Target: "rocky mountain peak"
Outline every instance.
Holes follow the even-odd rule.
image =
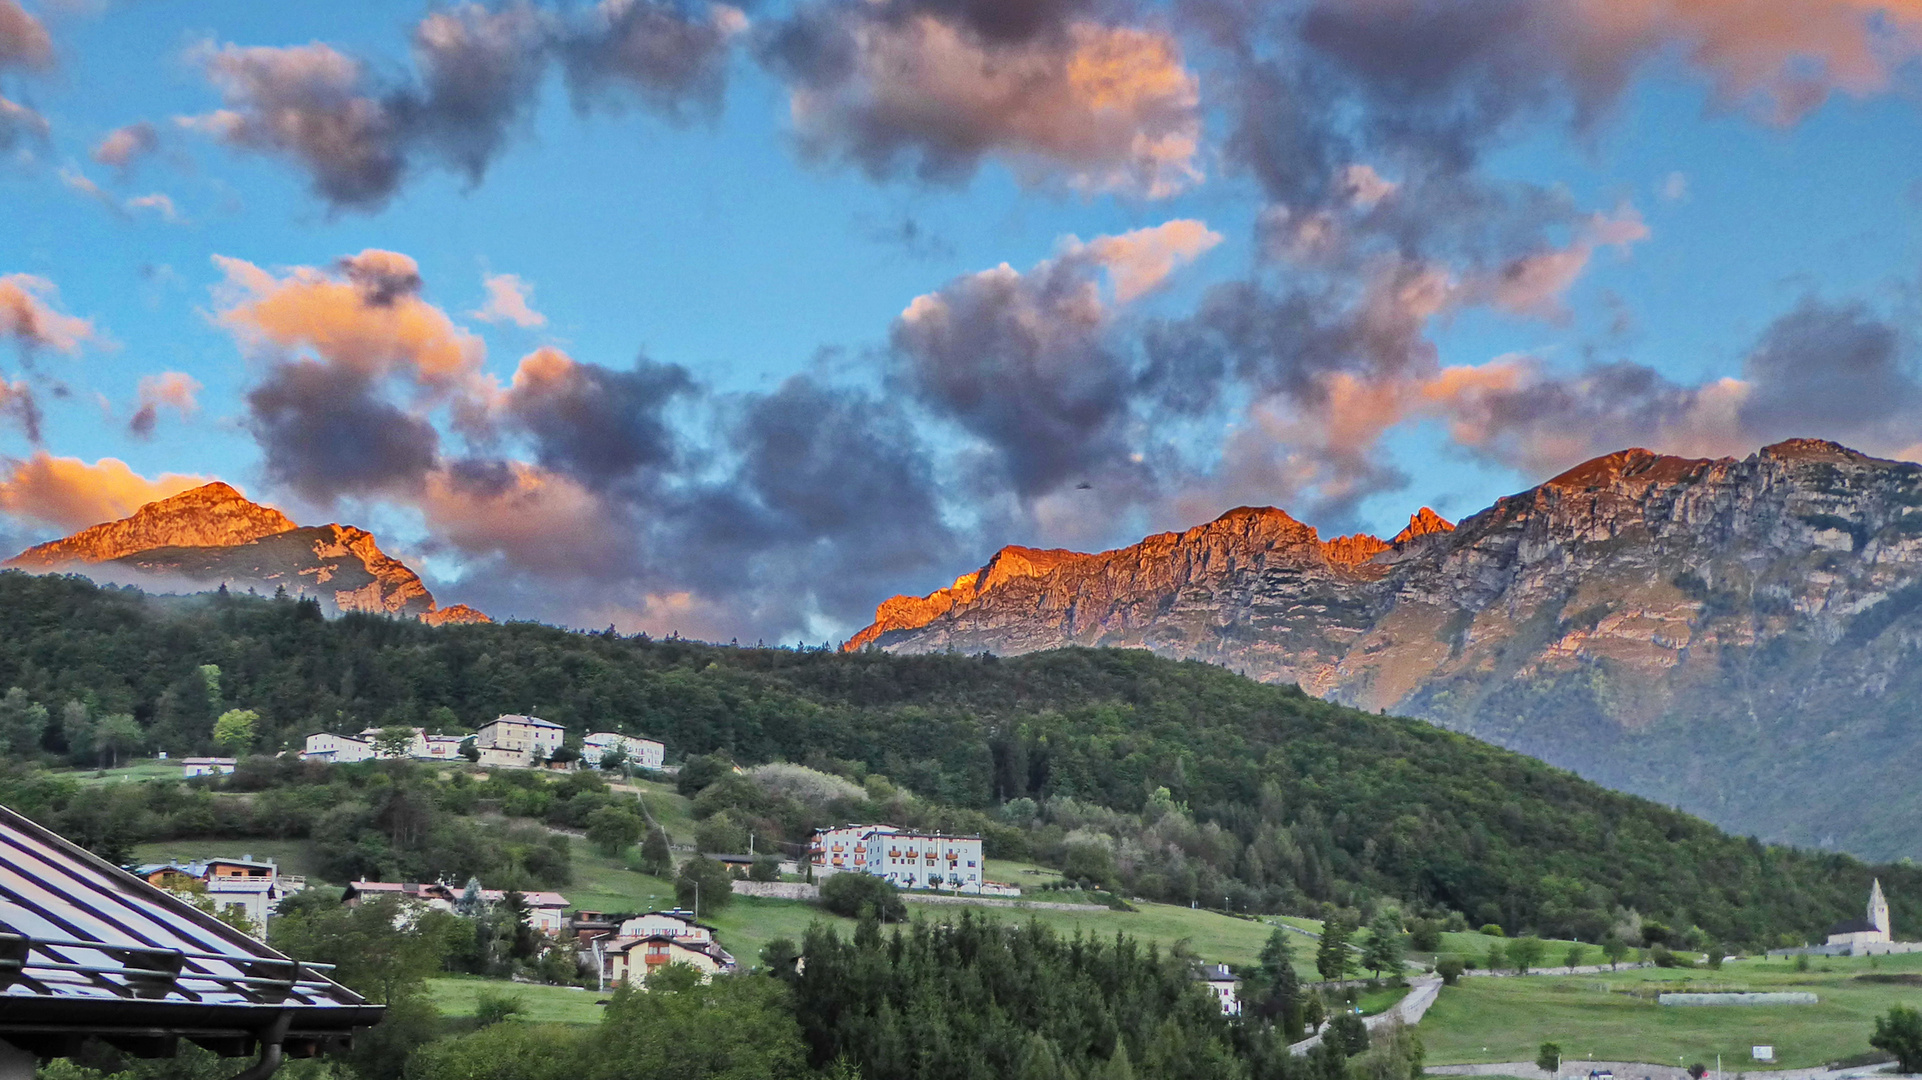
[[[214,482],[144,505],[128,518],[93,526],[69,537],[33,547],[1,565],[26,569],[44,569],[71,563],[97,563],[160,547],[232,546],[296,528],[295,523],[277,509],[254,503],[225,482]]]
[[[1424,506],[1410,517],[1408,525],[1394,537],[1391,543],[1397,547],[1421,537],[1452,532],[1456,526],[1428,507]]]
[[[1621,486],[1638,487],[1685,482],[1697,478],[1709,468],[1718,464],[1732,464],[1734,459],[1689,458],[1658,454],[1642,448],[1631,448],[1592,459],[1550,479],[1542,486],[1567,490],[1593,490]]]
[[[31,548],[0,566],[37,571],[79,572],[99,580],[173,591],[193,591],[219,586],[315,597],[331,610],[413,616],[435,624],[489,621],[484,614],[462,605],[441,609],[413,569],[382,551],[374,535],[356,526],[335,524],[303,529],[279,510],[252,502],[227,483],[214,482],[144,505],[127,518],[90,527],[74,535]]]

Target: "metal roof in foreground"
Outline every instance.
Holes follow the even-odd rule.
[[[91,1035],[140,1056],[169,1056],[182,1036],[225,1056],[249,1055],[258,1047],[279,1044],[290,1057],[348,1045],[353,1031],[376,1024],[385,1010],[327,978],[323,966],[296,962],[159,888],[127,873],[6,808],[0,806],[0,1039],[44,1058],[69,1054]]]

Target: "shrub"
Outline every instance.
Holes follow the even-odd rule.
[[[883,922],[897,922],[906,920],[906,907],[897,889],[885,879],[861,872],[841,872],[828,877],[821,886],[821,901],[826,910],[852,919],[861,917],[864,911],[870,911]]]
[[[476,993],[475,1020],[478,1026],[484,1027],[524,1015],[526,1010],[523,998],[517,994],[484,989]]]
[[[1463,973],[1465,966],[1464,960],[1461,956],[1453,954],[1446,954],[1438,958],[1435,968],[1436,973],[1441,976],[1445,984],[1451,986],[1455,985]]]
[[[1369,1033],[1363,1018],[1355,1012],[1345,1010],[1334,1018],[1323,1040],[1342,1049],[1345,1054],[1353,1056],[1363,1053],[1369,1047]]]
[[[1500,938],[1506,936],[1503,929],[1499,924],[1489,923],[1480,926],[1480,932],[1485,935]]]
[[[1922,1012],[1904,1005],[1895,1005],[1882,1017],[1877,1018],[1874,1032],[1869,1041],[1871,1046],[1896,1056],[1901,1073],[1912,1073],[1922,1070]]]
[[[1441,920],[1424,918],[1410,921],[1408,925],[1411,946],[1418,952],[1434,953],[1439,949],[1442,941],[1443,927]]]

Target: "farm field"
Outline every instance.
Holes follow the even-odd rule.
[[[89,784],[144,781],[158,779],[179,780],[183,778],[183,766],[179,760],[137,759],[119,767],[102,770],[84,769],[58,770],[63,774],[71,777],[81,784]]]
[[[1872,967],[1869,958],[1816,958],[1812,970],[1800,973],[1781,960],[1730,962],[1719,972],[1700,969],[1642,969],[1594,975],[1516,978],[1467,978],[1445,989],[1419,1026],[1430,1065],[1532,1060],[1542,1042],[1557,1042],[1569,1059],[1709,1063],[1722,1054],[1725,1070],[1810,1067],[1866,1052],[1875,1017],[1895,1004],[1922,1005],[1922,955],[1883,957]],[[1810,991],[1820,999],[1816,1005],[1690,1007],[1659,1006],[1653,996],[1663,990],[1725,990]],[[1773,1045],[1777,1061],[1768,1067],[1750,1061],[1751,1046]]]
[[[518,998],[525,1009],[520,1018],[529,1022],[584,1024],[599,1024],[603,1010],[599,1003],[606,995],[590,990],[469,977],[440,977],[427,980],[429,997],[444,1015],[451,1017],[473,1016],[479,996],[485,992]]]

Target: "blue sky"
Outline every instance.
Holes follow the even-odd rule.
[[[0,280],[0,378],[0,538],[17,547],[114,516],[198,478],[222,478],[306,521],[352,520],[426,573],[438,596],[508,616],[691,634],[821,640],[855,630],[881,598],[940,586],[1007,543],[1096,547],[1198,523],[1241,502],[1280,505],[1323,531],[1392,533],[1424,503],[1457,518],[1592,455],[1635,444],[1685,454],[1744,454],[1783,436],[1827,436],[1885,456],[1922,454],[1914,356],[1922,210],[1917,67],[1922,8],[1848,0],[1781,0],[1799,33],[1778,41],[1733,3],[1314,0],[1277,4],[814,0],[745,8],[651,0],[568,6],[177,5],[0,1]],[[459,344],[460,371],[435,373],[388,319],[397,311]],[[512,275],[537,322],[479,315],[497,276]],[[103,139],[144,122],[156,137],[116,167]],[[342,165],[359,154],[398,164],[398,180]]]

